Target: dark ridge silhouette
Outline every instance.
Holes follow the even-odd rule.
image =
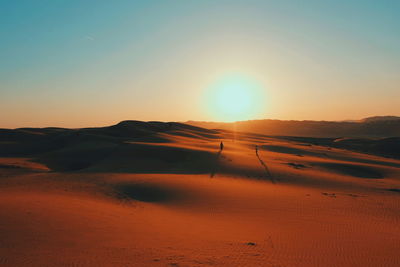
[[[371,117],[365,118],[359,121],[364,122],[372,122],[389,121],[395,121],[400,120],[400,117],[396,116],[375,116]]]
[[[200,135],[205,134],[208,136],[218,133],[216,131],[176,122],[159,122],[153,121],[149,122],[135,121],[124,121],[112,126],[100,128],[88,128],[85,130],[92,131],[99,130],[110,135],[119,136],[129,136],[127,137],[146,135],[163,132],[177,131],[182,130],[187,131],[194,132]]]

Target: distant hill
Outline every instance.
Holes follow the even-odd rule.
[[[340,137],[365,138],[375,138],[400,137],[400,117],[392,116],[377,116],[363,119],[359,121],[317,121],[273,120],[269,119],[263,120],[257,120],[241,121],[234,123],[206,122],[198,121],[188,121],[187,124],[210,129],[217,129],[234,130],[244,132],[250,132],[268,135],[283,136],[296,136],[319,137],[339,138]]]
[[[396,121],[400,120],[400,117],[396,116],[372,116],[374,117],[370,117],[362,119],[361,122],[375,122],[392,121]]]

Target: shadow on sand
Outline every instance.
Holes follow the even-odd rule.
[[[178,200],[183,197],[183,193],[176,189],[169,187],[155,184],[147,183],[122,183],[115,186],[115,190],[117,191],[119,198],[129,200],[135,200],[145,202],[155,202],[159,203],[170,202]]]
[[[221,149],[217,152],[216,156],[212,169],[210,174],[210,178],[213,178],[215,175],[217,171],[218,167],[219,163],[218,165],[221,155],[222,151]]]

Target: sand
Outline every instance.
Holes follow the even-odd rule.
[[[235,135],[227,131],[211,131],[175,126],[170,129],[142,134],[140,139],[120,134],[117,141],[104,138],[116,138],[115,132],[101,132],[55,148],[46,143],[50,149],[25,155],[1,155],[0,164],[0,266],[400,266],[400,160],[392,159],[279,138],[240,133]],[[219,151],[220,141],[224,141],[224,149]],[[26,145],[31,141],[24,141],[19,146]],[[258,157],[254,146],[258,144]]]

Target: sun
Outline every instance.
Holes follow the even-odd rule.
[[[209,104],[209,109],[211,112],[213,117],[219,120],[226,121],[233,121],[250,119],[254,119],[254,116],[257,116],[262,105],[262,94],[261,86],[254,80],[241,76],[236,75],[232,76],[226,77],[212,84],[209,89],[207,100]]]

